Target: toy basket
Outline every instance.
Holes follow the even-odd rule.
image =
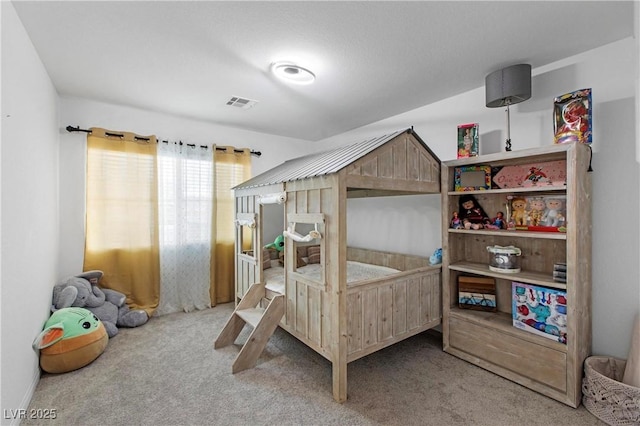
[[[610,425],[640,425],[640,388],[621,383],[626,364],[625,360],[610,357],[598,356],[591,356],[586,359],[584,365],[585,376],[582,383],[583,396],[582,401],[585,408],[595,416]]]

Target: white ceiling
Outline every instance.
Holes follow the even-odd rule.
[[[497,69],[517,63],[530,63],[534,68],[633,35],[634,2],[594,1],[496,1],[328,2],[162,1],[126,2],[70,1],[12,1],[59,94],[151,110],[259,132],[314,141],[329,137],[484,85],[484,76]],[[316,83],[306,86],[286,85],[269,73],[270,64],[278,60],[291,60],[316,72]],[[233,95],[259,101],[249,110],[225,105]]]

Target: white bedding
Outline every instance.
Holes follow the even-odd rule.
[[[387,267],[369,264],[353,261],[347,261],[347,285],[355,282],[372,279],[379,278],[400,272],[399,270]],[[284,268],[278,264],[274,265],[272,261],[272,267],[263,271],[267,289],[284,294],[285,290],[284,275]],[[321,264],[309,264],[298,269],[296,272],[307,275],[311,279],[318,281],[320,280],[321,268]]]

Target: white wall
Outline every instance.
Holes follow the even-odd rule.
[[[637,224],[640,208],[639,194],[640,180],[637,133],[636,88],[638,84],[638,39],[629,38],[532,71],[532,99],[511,108],[511,136],[514,150],[553,144],[552,106],[554,97],[573,90],[589,87],[593,89],[593,208],[593,353],[626,358],[629,349],[633,318],[640,308],[640,228]],[[504,109],[485,108],[484,87],[477,89],[319,142],[322,147],[343,145],[411,126],[443,162],[456,158],[456,127],[460,123],[479,122],[481,137],[481,155],[504,150],[506,121]],[[349,244],[422,255],[429,255],[440,238],[439,198],[415,197],[407,202],[369,199],[350,201],[351,206],[357,205],[358,211],[351,211],[348,220]],[[393,229],[389,231],[380,230],[382,209]],[[377,229],[382,231],[363,233],[359,231]]]
[[[638,57],[636,40],[627,39],[532,71],[532,99],[512,108],[512,137],[514,150],[551,144],[553,131],[551,116],[553,97],[572,90],[591,86],[593,90],[594,111],[593,238],[593,353],[626,357],[629,345],[632,319],[640,303],[639,268],[637,260],[640,256],[638,227],[631,232],[622,227],[597,225],[608,222],[612,204],[619,211],[640,212],[638,191],[626,191],[623,182],[640,183],[638,165],[632,157],[619,154],[636,151],[635,93]],[[461,95],[427,106],[309,145],[305,142],[232,129],[169,116],[78,99],[62,99],[61,128],[69,124],[84,127],[96,126],[156,135],[162,138],[197,143],[244,146],[263,152],[263,157],[253,160],[255,175],[285,160],[308,152],[356,142],[386,132],[412,126],[442,161],[456,158],[456,126],[461,123],[480,122],[482,154],[503,151],[505,136],[505,114],[503,109],[487,109],[484,104],[484,86]],[[440,246],[440,200],[438,196],[404,196],[349,200],[348,233],[350,245],[427,256]],[[84,206],[84,134],[63,134],[60,148],[61,216],[61,274],[73,274],[82,267],[84,212],[76,206]],[[620,251],[611,247],[626,247]]]
[[[262,153],[261,157],[252,156],[252,169],[254,175],[265,171],[281,163],[287,159],[297,157],[306,153],[308,142],[258,133],[127,107],[80,99],[62,97],[60,101],[61,109],[60,127],[65,129],[69,125],[86,129],[90,127],[101,127],[115,131],[128,131],[143,135],[155,135],[162,140],[179,141],[201,145],[229,145],[241,148],[246,147]],[[84,243],[84,218],[86,133],[66,132],[61,136],[60,149],[60,268],[62,277],[82,272]],[[277,227],[283,226],[281,218]]]
[[[27,407],[39,378],[38,357],[30,346],[49,316],[51,289],[58,274],[57,256],[59,235],[58,210],[58,96],[10,1],[1,4],[2,40],[2,113],[1,176],[2,199],[1,310],[1,400],[2,424],[16,424],[20,421],[4,413]]]
[[[480,122],[482,154],[503,150],[504,111],[485,108],[483,87],[308,146],[301,141],[242,131],[160,114],[75,99],[59,99],[10,2],[1,2],[2,42],[2,143],[1,147],[2,223],[1,287],[0,410],[26,408],[39,375],[36,356],[29,346],[48,316],[51,287],[57,279],[77,272],[82,266],[84,214],[84,134],[65,132],[66,125],[95,126],[158,136],[165,139],[204,144],[233,145],[263,151],[263,156],[253,162],[255,174],[307,152],[351,143],[386,132],[412,126],[439,157],[445,161],[455,157],[456,124]],[[634,223],[640,209],[638,160],[640,152],[635,152],[640,134],[638,119],[638,40],[624,40],[534,71],[532,99],[512,109],[512,137],[515,150],[549,144],[552,136],[551,109],[553,96],[584,87],[594,88],[594,160],[593,353],[627,357],[632,321],[640,303],[640,272],[639,227]],[[350,200],[349,244],[428,256],[440,242],[439,216],[440,200],[436,195],[393,198]],[[29,304],[14,303],[26,294],[31,295]]]

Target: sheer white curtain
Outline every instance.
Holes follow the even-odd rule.
[[[189,311],[211,307],[210,289],[211,232],[213,193],[213,156],[210,149],[172,143],[158,143],[158,192],[160,233],[160,300],[156,314],[161,315],[181,311]]]

